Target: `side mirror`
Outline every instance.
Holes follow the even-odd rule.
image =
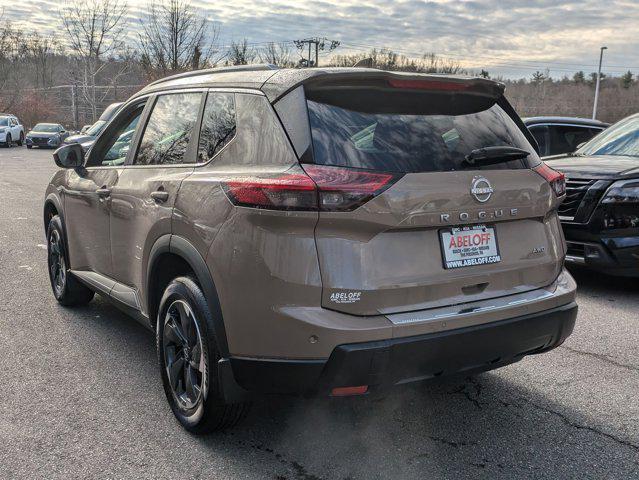
[[[65,145],[57,149],[53,154],[54,160],[57,165],[62,168],[77,168],[84,165],[85,159],[84,151],[81,145],[77,143],[73,143],[71,144]]]

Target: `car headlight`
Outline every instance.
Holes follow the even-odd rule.
[[[619,181],[614,183],[608,190],[602,200],[602,203],[609,204],[618,204],[639,203],[639,180],[628,180],[624,181]]]

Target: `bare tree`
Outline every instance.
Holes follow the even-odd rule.
[[[116,54],[123,46],[124,27],[127,10],[127,5],[121,0],[71,0],[60,13],[62,22],[67,35],[67,40],[79,67],[78,77],[81,93],[91,109],[91,114],[94,121],[97,117],[97,107],[104,98],[99,98],[96,87],[96,77],[101,71],[105,65],[104,61],[106,57]]]
[[[160,0],[152,3],[147,17],[141,23],[142,31],[139,35],[139,44],[142,55],[141,60],[145,71],[152,76],[164,76],[168,74],[191,69],[197,69],[207,65],[213,55],[219,32],[204,16],[195,11],[188,0]]]
[[[56,59],[63,54],[63,49],[59,41],[54,37],[49,37],[41,36],[37,32],[27,39],[25,45],[27,60],[33,66],[34,79],[33,83],[35,87],[48,88],[52,86],[54,81],[54,75],[56,64]]]
[[[273,64],[283,68],[292,68],[296,65],[292,58],[289,46],[285,43],[279,43],[269,42],[264,48],[259,51],[258,56],[261,62]]]
[[[12,110],[19,102],[22,91],[24,87],[24,74],[26,69],[24,43],[24,36],[20,30],[13,28],[9,22],[6,20],[0,23],[0,92],[5,94],[0,104],[0,110]]]
[[[253,62],[257,55],[253,47],[249,46],[247,39],[246,38],[239,42],[232,42],[227,55],[227,64],[234,65],[245,65]]]

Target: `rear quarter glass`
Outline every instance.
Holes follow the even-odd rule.
[[[465,108],[459,105],[472,95],[458,94],[414,94],[414,111],[407,110],[404,102],[399,113],[394,113],[390,104],[395,98],[378,91],[376,102],[379,108],[369,104],[364,108],[357,109],[358,103],[351,100],[342,102],[341,94],[331,99],[322,91],[321,102],[310,95],[307,101],[312,137],[314,163],[379,171],[402,173],[438,172],[461,170],[464,159],[474,149],[493,146],[508,146],[517,147],[531,152],[528,158],[474,168],[479,169],[522,169],[529,168],[539,163],[539,158],[523,133],[504,110],[493,102],[469,101]],[[449,102],[443,101],[440,97],[448,98]],[[432,101],[436,96],[439,101]],[[427,106],[420,103],[429,102]]]

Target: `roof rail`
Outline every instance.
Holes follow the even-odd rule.
[[[249,65],[244,65],[221,67],[217,67],[181,73],[162,78],[151,83],[147,86],[151,86],[172,80],[181,78],[227,72],[252,71],[275,70],[280,68],[273,64],[251,64]]]

